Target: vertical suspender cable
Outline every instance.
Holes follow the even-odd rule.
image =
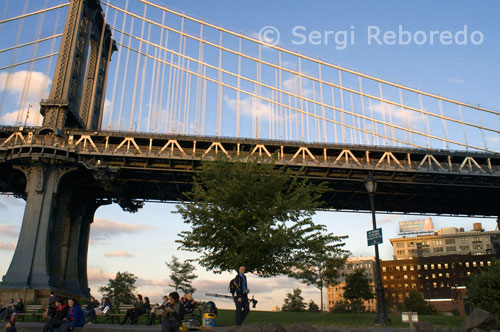
[[[326,118],[324,103],[323,84],[319,82],[320,96],[320,101],[322,105],[321,108],[321,114],[323,118]],[[326,121],[323,119],[321,122],[322,126],[323,138],[323,142],[327,144],[328,139],[328,135],[326,125]],[[322,67],[320,63],[318,63],[318,73],[320,81],[322,81]]]
[[[346,140],[345,123],[345,116],[344,112],[342,112],[340,113],[341,119],[340,118],[341,126],[342,140],[343,144],[346,144]],[[345,111],[344,102],[343,89],[339,89],[340,97],[341,109]],[[339,86],[342,87],[343,87],[342,81],[342,77],[340,69],[339,71],[338,69]]]
[[[426,126],[426,134],[428,135],[430,134],[430,130],[429,117],[424,115],[422,112],[421,114]],[[432,146],[431,141],[429,136],[426,136],[426,146],[429,148],[433,147]],[[420,94],[418,94],[419,98],[419,101],[420,109],[424,110],[423,105],[422,95]]]
[[[130,115],[129,126],[128,131],[132,131],[132,129],[134,125],[134,115],[136,100],[137,86],[138,82],[139,70],[141,62],[141,54],[137,52],[136,68],[135,72],[133,89],[132,94],[132,101]],[[139,52],[142,52],[142,40],[144,36],[145,22],[145,20],[142,20],[142,24],[140,37],[141,39],[139,42]],[[143,17],[146,17],[147,10],[147,6],[145,3],[144,6]],[[136,125],[134,131],[138,129]]]
[[[216,129],[216,136],[221,136],[222,116],[222,85],[220,84],[222,81],[222,70],[221,72],[222,64],[222,49],[220,46],[219,50],[218,59],[218,74],[217,95],[217,106]],[[219,45],[222,46],[222,39],[223,37],[222,30],[219,30]]]
[[[2,96],[0,100],[0,114],[2,113],[6,99],[7,92],[9,89],[12,78],[12,73],[14,69],[15,68],[11,67],[10,67],[8,71],[7,76],[5,80],[3,88],[0,91],[2,91]],[[22,18],[19,23],[17,33],[15,45],[18,45],[21,36],[25,18]],[[17,48],[12,51],[12,55],[10,63],[11,66],[16,62],[17,50]],[[25,5],[23,10],[23,14],[25,14],[26,13],[28,8],[29,0],[25,0]]]
[[[139,108],[139,112],[137,122],[137,128],[140,132],[141,125],[142,113],[142,110],[146,107],[143,103],[145,80],[147,71],[148,57],[145,57],[143,67],[141,68],[142,72],[141,85],[140,89]],[[150,40],[151,32],[151,24],[149,24],[148,27],[147,40],[149,41]],[[147,44],[146,47],[145,53],[149,55],[149,44]],[[149,115],[151,111],[150,109],[151,105],[149,103],[148,106],[149,110],[147,116],[149,120]]]
[[[121,92],[120,97],[119,120],[118,118],[118,130],[122,130],[122,126],[121,126],[123,110],[124,102],[126,96],[125,93],[125,89],[127,85],[129,75],[127,75],[128,69],[129,69],[130,51],[131,47],[132,39],[133,38],[129,37],[129,40],[127,52],[125,64],[125,67],[123,71],[124,78],[123,80]],[[132,18],[130,26],[130,30],[131,34],[133,34],[134,24],[134,18]]]
[[[334,130],[334,143],[338,144],[339,143],[337,131],[336,116],[336,112],[338,112],[334,109],[332,110],[333,116],[333,121],[332,125]],[[333,86],[331,86],[331,92],[332,106],[335,107],[336,107],[335,99],[335,95]]]
[[[111,103],[111,106],[113,110],[115,109],[116,95],[117,86],[118,80],[118,76],[121,71],[120,68],[122,55],[123,53],[120,49],[118,52],[118,57],[117,62],[115,68],[115,73],[113,83]],[[113,126],[113,119],[111,111],[108,117],[108,129],[111,129]],[[123,14],[123,17],[121,30],[125,32],[125,27],[127,15]],[[124,34],[122,33],[120,37],[120,44],[124,44],[123,43]],[[128,4],[129,0],[126,0],[125,9],[128,10]],[[119,109],[119,123],[121,117],[121,109]],[[120,123],[119,125],[117,129],[121,128],[120,127]],[[127,53],[131,52],[128,49]],[[122,71],[126,73],[126,70]],[[133,23],[134,18],[132,18]],[[115,14],[118,15],[118,13]]]
[[[445,139],[448,140],[448,130],[446,121],[443,119],[442,118],[442,123],[445,136]],[[442,117],[443,115],[443,108],[441,99],[438,100],[439,110]],[[445,141],[443,141],[445,149],[448,149],[448,143]]]
[[[365,144],[370,144],[366,128],[366,120],[367,119],[363,118],[363,129],[365,130],[364,135],[364,140]],[[364,98],[361,94],[360,96],[361,108],[363,117],[365,117],[365,103]],[[362,80],[361,76],[358,76],[359,90],[362,94],[363,93],[363,89]],[[372,117],[373,119],[373,114]]]
[[[239,138],[240,136],[240,107],[241,107],[240,103],[240,99],[241,79],[240,81],[241,73],[241,55],[240,55],[242,51],[242,40],[241,36],[239,37],[238,38],[238,69],[237,83],[236,100],[236,137]]]

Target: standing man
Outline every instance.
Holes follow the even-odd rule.
[[[233,294],[234,300],[236,307],[236,312],[235,325],[240,326],[245,319],[249,313],[249,304],[248,295],[249,291],[247,285],[247,280],[245,274],[245,267],[241,266],[236,277],[232,280],[231,291],[234,290]]]

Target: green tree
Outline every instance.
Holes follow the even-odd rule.
[[[368,300],[373,298],[372,288],[370,284],[370,279],[366,275],[363,269],[356,269],[353,273],[349,274],[346,278],[344,290],[344,298],[349,301],[351,311],[355,312],[359,312],[364,311],[363,300]]]
[[[117,273],[114,279],[108,279],[108,286],[103,286],[99,288],[99,292],[110,299],[112,301],[113,305],[118,307],[120,304],[127,303],[131,303],[134,299],[134,292],[136,288],[135,284],[138,278],[133,274],[128,272],[117,272]]]
[[[169,286],[175,288],[175,292],[180,290],[185,293],[194,293],[196,289],[192,287],[192,281],[197,278],[197,275],[193,273],[195,269],[195,267],[187,261],[181,262],[179,260],[176,256],[172,256],[171,262],[165,262],[167,266],[171,271],[169,276],[172,282]]]
[[[492,262],[491,266],[487,267],[479,274],[472,275],[467,285],[467,296],[468,300],[472,305],[474,307],[483,309],[491,313],[500,319],[500,260],[497,259]]]
[[[320,312],[318,305],[312,300],[311,300],[308,305],[308,309],[306,309],[310,312]]]
[[[190,192],[184,193],[186,200],[177,205],[177,212],[181,214],[184,222],[191,225],[191,230],[180,233],[180,249],[198,253],[200,256],[197,260],[201,266],[216,273],[236,270],[243,264],[249,272],[266,277],[288,273],[292,267],[296,266],[299,257],[315,245],[316,235],[323,233],[326,226],[313,224],[311,217],[322,204],[319,199],[327,189],[324,184],[315,185],[286,168],[278,167],[272,162],[253,160],[233,162],[220,158],[216,160],[202,163],[201,171],[194,177],[194,184]]]
[[[402,306],[402,311],[407,311],[416,312],[420,315],[424,315],[437,314],[435,307],[426,302],[424,297],[422,293],[413,291],[408,294],[410,295],[406,297]]]
[[[294,288],[292,293],[288,293],[285,299],[284,298],[284,303],[282,307],[282,311],[295,312],[304,312],[307,305],[304,301],[304,299],[301,294],[302,292],[300,288],[296,288],[295,290]]]
[[[288,275],[295,278],[308,285],[312,285],[320,290],[320,295],[321,301],[320,305],[322,313],[324,310],[323,289],[329,285],[335,284],[339,275],[339,269],[344,265],[348,252],[341,248],[346,244],[341,241],[348,236],[335,236],[332,234],[316,234],[310,239],[313,244],[308,251],[305,251],[297,258],[298,264]]]

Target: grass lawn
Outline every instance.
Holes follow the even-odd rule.
[[[279,312],[251,311],[245,322],[247,324],[253,323],[264,324],[274,322],[278,322],[284,325],[293,324],[306,323],[319,326],[352,327],[365,327],[374,326],[374,321],[377,314],[365,313],[360,314],[348,313],[323,313],[325,314],[304,312],[299,313],[291,312]],[[433,315],[427,316],[419,316],[419,321],[430,321],[435,327],[452,328],[459,328],[466,317],[455,316]],[[233,310],[220,310],[217,319],[217,326],[233,326],[235,314]],[[401,322],[401,315],[390,315],[393,327],[408,327],[409,325]]]

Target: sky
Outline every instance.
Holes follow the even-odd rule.
[[[361,72],[473,104],[478,104],[498,111],[500,102],[499,85],[500,67],[497,63],[500,53],[500,1],[399,1],[395,0],[371,1],[257,1],[201,0],[177,1],[155,0],[154,2],[204,20],[250,36],[258,36],[263,27],[274,26],[280,33],[280,46]],[[164,294],[170,291],[166,261],[175,255],[182,259],[195,258],[194,254],[178,251],[176,242],[178,232],[188,229],[175,210],[174,204],[147,203],[139,212],[132,214],[124,212],[116,205],[99,207],[92,227],[88,266],[90,285],[94,292],[118,271],[129,271],[139,277],[138,284],[140,292],[156,301]],[[47,94],[55,61],[43,60],[34,67],[21,67],[14,72],[8,93],[3,90],[0,102],[0,123],[11,123],[23,118],[15,110],[16,105],[9,105],[9,97],[15,96],[34,106],[28,121],[35,123],[41,119],[36,113],[38,100]],[[329,232],[349,236],[346,246],[354,256],[373,256],[373,248],[366,245],[366,231],[372,226],[369,214],[330,212],[318,212],[313,221],[326,225]],[[453,35],[467,28],[468,45],[444,45],[439,43],[418,45],[413,42],[408,45],[380,45],[374,40],[369,44],[368,29],[399,32],[399,28],[416,34],[418,30],[430,37],[430,31],[450,31]],[[24,201],[4,196],[0,198],[0,275],[5,274],[11,259],[22,220]],[[286,293],[298,286],[304,289],[305,299],[319,301],[319,292],[286,277],[263,279],[250,277],[249,288],[259,301],[258,308],[268,310],[277,305],[281,306]],[[198,290],[194,298],[205,299],[204,292],[226,293],[231,274],[216,275],[197,266],[198,279],[193,283]],[[412,216],[392,215],[378,215],[379,225],[383,228],[384,242],[381,246],[382,259],[390,259],[392,251],[389,238],[397,236],[397,221],[424,218]],[[473,222],[482,222],[485,229],[495,229],[494,219],[446,217],[432,217],[436,228],[453,226],[471,229]],[[16,42],[16,29],[0,25],[0,32],[4,37],[0,42],[1,50]],[[43,24],[42,37],[61,31],[64,19],[55,15],[50,19],[51,25]],[[345,46],[334,39],[336,31],[346,31],[353,42]],[[23,1],[11,4],[4,18],[22,13]],[[0,53],[0,68],[10,63],[12,59],[10,53]],[[31,74],[34,88],[24,93],[22,82]],[[130,0],[130,11],[139,12],[144,8],[137,0]],[[313,38],[299,46],[299,35],[312,33]],[[59,49],[57,44],[43,44],[46,52]],[[231,301],[217,300],[219,307],[232,307]],[[6,83],[5,70],[0,72],[0,83]],[[32,2],[28,8],[44,7],[40,2]],[[482,35],[481,43],[473,44],[472,31],[475,39]],[[113,0],[113,4],[124,6],[125,0]],[[17,61],[28,55],[17,53]],[[47,0],[48,5],[63,1]],[[498,129],[499,121],[490,125]],[[34,25],[26,28],[37,30]]]

